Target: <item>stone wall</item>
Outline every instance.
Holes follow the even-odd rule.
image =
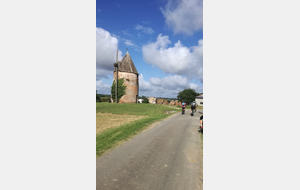
[[[171,105],[176,105],[174,100],[173,100],[168,104]]]
[[[126,91],[124,97],[123,95],[119,101],[119,103],[135,103],[137,102],[138,90],[139,80],[137,75],[133,73],[122,72],[118,72],[118,79],[124,78],[124,84],[126,87]],[[114,72],[114,81],[116,77],[116,72]]]
[[[181,106],[181,102],[180,102],[177,100],[175,100],[175,105],[180,106]]]
[[[162,104],[164,100],[165,99],[157,99],[157,104]]]
[[[169,105],[168,100],[162,99],[157,99],[157,104],[158,104],[168,105],[168,103]]]

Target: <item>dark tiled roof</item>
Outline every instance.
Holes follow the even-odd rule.
[[[198,95],[200,96],[196,96],[196,99],[203,99],[203,95]]]
[[[118,71],[125,72],[133,73],[138,74],[138,72],[128,52],[127,52],[123,58],[121,62],[120,60],[118,63]]]

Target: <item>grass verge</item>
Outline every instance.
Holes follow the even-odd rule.
[[[99,134],[96,135],[96,155],[97,157],[102,155],[109,150],[115,147],[126,140],[137,134],[150,125],[155,122],[162,120],[173,114],[165,114],[164,111],[174,111],[178,112],[178,110],[176,109],[161,105],[141,104],[118,104],[100,103],[96,103],[96,113],[110,113],[122,115],[124,114],[131,115],[141,116],[142,115],[146,116],[141,119],[119,126],[119,127],[107,129]]]
[[[200,189],[204,190],[203,189],[203,134],[200,133],[200,148],[201,146],[200,155],[200,166],[201,164],[200,169],[200,180],[201,184],[200,185]]]
[[[137,120],[147,117],[148,116],[142,115],[131,115],[106,113],[102,113],[98,112],[100,113],[96,113],[96,135],[97,135],[110,128],[115,128],[125,124],[130,123]]]

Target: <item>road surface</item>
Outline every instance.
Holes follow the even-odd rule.
[[[200,140],[198,131],[199,125],[200,109],[192,118],[189,114],[190,110],[186,110],[186,114],[177,113],[156,125],[147,129],[115,149],[96,159],[96,183],[97,190],[196,190],[201,188],[200,169],[202,169],[200,153]]]

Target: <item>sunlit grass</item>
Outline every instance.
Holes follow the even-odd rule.
[[[96,117],[96,122],[107,122],[107,125],[114,125],[113,127],[109,127],[103,126],[107,129],[100,131],[100,129],[96,135],[96,155],[99,156],[103,154],[107,151],[117,146],[121,142],[128,139],[141,131],[148,126],[157,121],[159,121],[169,116],[171,114],[165,114],[164,111],[173,111],[177,112],[181,110],[169,106],[150,104],[120,104],[106,103],[100,102],[102,103],[96,103],[96,114],[101,115],[101,117]],[[132,121],[126,122],[122,124],[122,119],[123,117],[123,122],[132,119]],[[135,116],[138,120],[133,120]],[[112,118],[115,117],[115,120]]]

